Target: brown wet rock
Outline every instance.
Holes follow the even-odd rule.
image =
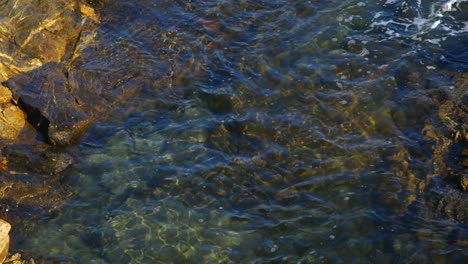
[[[2,73],[0,79],[3,81],[17,74],[27,72],[40,66],[45,63],[54,61],[57,62],[61,61],[66,54],[72,52],[76,43],[79,38],[83,25],[78,2],[62,0],[52,1],[20,0],[14,1],[0,1],[0,45],[2,48],[0,54],[0,68]]]
[[[385,204],[387,209],[399,217],[408,218],[410,222],[414,222],[416,227],[414,231],[420,239],[439,241],[443,241],[455,246],[466,247],[466,235],[462,232],[454,232],[457,226],[467,224],[468,206],[467,192],[468,188],[468,168],[465,164],[468,156],[466,145],[467,141],[468,107],[468,75],[456,73],[451,76],[444,75],[444,83],[437,88],[424,90],[412,88],[399,93],[395,101],[399,102],[405,116],[398,119],[397,124],[405,135],[420,139],[418,145],[414,146],[398,140],[399,146],[390,150],[389,154],[383,158],[391,164],[393,173],[383,176],[375,189],[378,199]],[[447,231],[438,234],[427,232],[427,228],[434,225]],[[411,159],[416,156],[420,159]]]
[[[80,20],[74,8],[68,8],[64,5],[64,9],[59,11],[53,15],[55,19],[47,23],[42,23],[35,29],[31,33],[24,41],[22,46],[20,48],[23,53],[33,58],[35,57],[43,63],[48,62],[56,62],[60,61],[68,49],[72,48],[72,46],[77,39],[79,35],[81,25]]]
[[[52,1],[18,0],[14,1],[0,1],[0,83],[15,76],[32,71],[50,62],[64,62],[68,64],[79,57],[79,53],[94,39],[99,18],[87,1],[68,1],[64,0]],[[0,84],[0,102],[8,105],[3,105],[0,117],[0,138],[11,141],[15,139],[24,125],[24,114],[15,105],[11,106],[11,92]],[[57,141],[71,141],[67,137],[77,137],[75,128],[72,133],[67,131],[65,136],[61,132],[54,132],[57,136]],[[36,120],[37,116],[27,113],[30,121],[41,122],[46,120]],[[88,122],[78,122],[73,124],[83,128]],[[71,130],[66,122],[63,127],[64,131]],[[64,86],[51,85],[58,89],[65,90]],[[55,126],[50,130],[60,130],[61,128]],[[46,103],[40,107],[49,107]],[[63,101],[64,105],[69,101]]]
[[[63,143],[68,143],[80,136],[93,117],[89,114],[85,113],[83,108],[75,98],[73,94],[66,88],[69,84],[63,72],[60,64],[46,64],[45,66],[26,74],[15,77],[5,83],[11,89],[21,108],[27,113],[29,122],[39,130],[49,137],[52,143],[63,145]]]

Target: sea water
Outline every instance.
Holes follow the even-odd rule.
[[[75,194],[25,242],[17,247],[45,260],[78,263],[433,263],[463,263],[468,257],[466,217],[461,219],[440,212],[435,204],[449,194],[463,202],[467,198],[458,192],[457,187],[434,174],[432,141],[424,137],[423,131],[438,118],[436,92],[449,93],[454,86],[451,75],[468,71],[468,3],[464,1],[359,0],[329,1],[242,0],[170,1],[123,1],[105,10],[108,20],[102,22],[98,38],[117,56],[121,49],[135,49],[135,58],[127,57],[129,67],[137,67],[154,81],[137,96],[117,105],[112,113],[96,121],[78,145],[71,150],[79,161],[69,176],[76,179],[72,187]]]

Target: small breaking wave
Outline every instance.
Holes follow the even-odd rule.
[[[466,6],[462,7],[462,2],[468,2],[468,0],[460,0],[438,1],[430,3],[424,2],[420,0],[412,1],[387,0],[383,5],[383,11],[377,12],[373,18],[369,31],[376,30],[382,31],[391,38],[410,38],[411,40],[427,42],[438,45],[448,37],[453,36],[458,36],[468,32],[468,21],[463,19],[463,13],[466,13]]]

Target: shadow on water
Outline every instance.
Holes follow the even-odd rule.
[[[73,152],[81,160],[72,174],[79,178],[73,187],[75,195],[67,201],[62,211],[19,247],[44,258],[80,263],[184,263],[190,262],[321,263],[375,262],[392,263],[439,262],[460,263],[467,257],[467,195],[460,191],[459,181],[466,173],[466,106],[467,80],[466,23],[460,17],[468,11],[467,1],[424,1],[423,7],[416,1],[140,1],[107,1],[98,32],[98,55],[93,63],[119,71],[139,71],[147,80],[139,96],[120,103],[107,119],[96,121]]]

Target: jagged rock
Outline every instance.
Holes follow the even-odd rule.
[[[104,72],[99,69],[88,69],[84,70],[78,67],[67,71],[66,65],[58,63],[49,63],[33,71],[10,79],[3,84],[10,88],[19,105],[28,114],[28,121],[44,134],[53,145],[68,145],[75,142],[87,128],[90,122],[107,110],[114,103],[121,100],[138,89],[140,80],[124,73]]]
[[[0,220],[0,263],[4,263],[3,262],[6,258],[8,254],[9,244],[9,232],[11,228],[11,225],[7,222],[1,219]]]
[[[92,116],[84,112],[84,108],[80,104],[73,94],[66,88],[73,84],[68,83],[60,64],[51,63],[29,73],[10,79],[6,84],[13,92],[15,97],[18,101],[20,106],[28,115],[28,121],[46,135],[48,135],[50,140],[54,143],[62,145],[66,141],[71,141],[80,136],[91,120]]]

